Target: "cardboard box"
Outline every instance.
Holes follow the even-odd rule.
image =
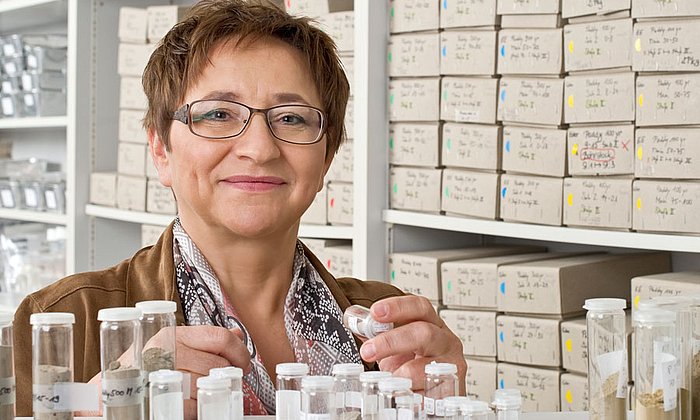
[[[501,29],[552,29],[561,28],[563,24],[560,14],[530,14],[524,15],[520,14],[502,15],[501,18]]]
[[[697,44],[697,40],[700,36],[700,19],[644,22],[635,22],[634,29],[633,70],[654,72],[661,71],[700,71],[700,48]]]
[[[343,143],[336,154],[326,175],[326,179],[332,181],[353,182],[353,178],[354,172],[353,167],[354,157],[353,153],[354,153],[353,141],[349,139],[344,142]]]
[[[142,121],[144,117],[144,111],[122,109],[119,112],[119,124],[118,133],[119,141],[147,144],[148,140],[148,136],[146,131],[143,127]]]
[[[700,3],[692,1],[680,0],[668,0],[664,1],[654,0],[634,0],[632,6],[632,17],[637,18],[668,17],[700,16]]]
[[[389,18],[389,27],[390,33],[413,32],[432,30],[438,30],[440,22],[440,3],[432,0],[390,0],[389,5],[390,9]]]
[[[311,205],[301,217],[301,224],[315,224],[326,225],[328,222],[328,211],[327,207],[328,203],[328,195],[327,184],[325,184],[321,191],[317,193]]]
[[[560,177],[567,175],[566,160],[566,142],[567,130],[513,126],[503,126],[503,136],[502,169],[510,173],[512,172],[538,175]]]
[[[670,297],[682,295],[691,295],[700,294],[700,271],[685,271],[681,272],[673,272],[635,277],[631,280],[632,308],[636,310],[640,301],[647,300],[656,297]]]
[[[440,311],[440,316],[451,331],[462,341],[463,355],[491,357],[495,357],[497,353],[496,336],[496,312],[453,310],[443,310]]]
[[[629,121],[635,121],[635,72],[630,72],[603,74],[566,76],[564,92],[567,104],[565,108],[564,117],[566,123],[597,123]]]
[[[496,124],[497,95],[498,87],[498,78],[466,78],[444,77],[441,81],[441,104],[440,119],[449,121],[490,124]]]
[[[458,169],[445,169],[443,172],[442,187],[444,194],[442,198],[441,210],[447,213],[497,220],[499,207],[498,192],[500,175],[496,173],[469,171]]]
[[[646,178],[691,179],[700,179],[700,144],[697,140],[700,136],[700,128],[656,129],[650,128],[648,129],[637,129],[636,134],[636,143],[635,176]]]
[[[148,180],[147,185],[147,196],[146,211],[150,213],[168,214],[177,215],[177,207],[174,195],[171,189],[162,185],[159,180]]]
[[[316,20],[322,30],[328,34],[335,43],[338,52],[354,52],[354,11],[344,11],[340,12],[333,12],[319,16]]]
[[[327,268],[336,278],[345,277],[352,277],[353,256],[352,245],[347,245],[343,246],[331,246],[325,248],[324,252],[326,259],[325,263]]]
[[[391,35],[388,47],[388,73],[390,77],[425,76],[438,76],[440,73],[440,35],[437,33],[423,33],[419,34],[411,34]]]
[[[633,185],[633,229],[640,231],[649,231],[687,233],[700,233],[700,182],[694,181],[670,181],[636,180]]]
[[[498,0],[497,5],[497,13],[502,15],[513,14],[556,14],[560,13],[560,4],[561,0],[538,0],[534,1],[530,0]]]
[[[609,125],[601,126],[569,127],[567,135],[567,154],[568,170],[570,174],[575,176],[598,175],[632,175],[634,171],[634,125]]]
[[[162,5],[160,6],[151,6],[147,7],[148,27],[148,38],[149,42],[155,44],[167,34],[172,27],[182,19],[189,9],[189,7],[173,5]]]
[[[117,176],[116,172],[94,172],[90,174],[90,203],[112,207],[116,206],[117,194]]]
[[[496,0],[480,0],[477,5],[473,0],[451,0],[453,1],[442,2],[442,8],[440,11],[440,28],[446,28],[492,26],[498,24],[498,17],[496,11]]]
[[[323,263],[325,263],[325,249],[329,247],[340,246],[348,246],[352,245],[352,241],[347,240],[335,239],[307,238],[299,238],[302,243]]]
[[[562,29],[502,29],[498,36],[498,74],[517,74],[558,75],[562,73]]]
[[[118,175],[117,180],[117,208],[125,210],[130,210],[144,212],[146,211],[147,181],[146,177],[140,177],[125,175]]]
[[[579,373],[587,376],[588,371],[587,326],[585,317],[561,322],[561,341],[562,367],[568,371]]]
[[[354,97],[351,96],[348,100],[346,108],[344,120],[344,124],[346,132],[347,139],[354,139]]]
[[[681,125],[687,125],[700,124],[700,80],[700,73],[689,74],[649,75],[639,75],[636,82],[637,90],[636,126]]]
[[[339,54],[340,61],[345,73],[350,86],[350,95],[354,97],[354,54],[346,53],[342,54]]]
[[[353,11],[354,0],[286,0],[285,4],[286,10],[289,14],[316,17],[329,13],[347,11]]]
[[[556,178],[506,174],[501,177],[500,217],[504,220],[560,226],[562,222],[562,206],[561,199],[563,191],[563,178]]]
[[[490,76],[495,74],[496,68],[496,40],[497,32],[493,30],[462,30],[458,31],[445,31],[440,34],[441,43],[440,74],[460,76],[467,74],[473,75]]]
[[[146,159],[146,145],[137,143],[119,142],[118,147],[118,152],[117,171],[119,174],[130,175],[145,177]]]
[[[520,317],[501,315],[497,317],[496,325],[498,337],[497,344],[499,361],[549,367],[557,367],[561,366],[560,320],[552,319]]]
[[[130,76],[141,77],[146,66],[156,46],[155,44],[136,44],[120,43],[118,49],[118,74],[121,76]]]
[[[141,110],[143,111],[147,110],[148,103],[147,98],[143,90],[140,77],[121,77],[120,84],[120,101],[119,106],[123,109]]]
[[[564,182],[563,224],[569,226],[581,226],[620,229],[632,229],[632,190],[633,178],[587,177],[585,178],[566,178]]]
[[[353,183],[333,182],[329,182],[327,187],[328,191],[328,222],[332,225],[352,225],[353,221],[353,209],[354,205],[353,196]]]
[[[437,123],[396,123],[389,126],[389,164],[420,166],[436,167],[440,166],[440,125]]]
[[[483,125],[452,123],[445,123],[442,128],[442,164],[449,167],[460,167],[495,171],[501,169],[501,153],[502,127],[494,125]]]
[[[632,53],[630,48],[632,44],[633,24],[632,19],[618,19],[567,25],[564,29],[565,72],[616,68],[632,66]],[[577,4],[584,4],[580,0]]]
[[[156,168],[148,147],[145,147],[145,157],[146,173],[146,177],[150,179],[156,179],[160,177]]]
[[[498,370],[497,375],[499,388],[503,389],[508,388],[513,388],[520,389],[522,397],[522,412],[555,412],[560,410],[560,378],[561,372],[557,370],[538,368],[505,363],[498,363]]]
[[[619,11],[630,9],[631,0],[606,0],[590,2],[585,2],[578,0],[562,0],[562,17],[569,18],[590,15],[603,15]]]
[[[558,126],[563,122],[563,111],[564,79],[554,78],[520,78],[507,76],[500,79],[500,86],[498,100],[498,120],[506,122]]]
[[[589,255],[508,265],[499,268],[499,278],[501,289],[498,295],[498,311],[513,313],[534,314],[563,317],[583,313],[582,307],[586,299],[603,296],[629,299],[629,290],[631,278],[641,275],[670,271],[670,254],[661,252],[653,253],[623,254],[618,255],[602,254]]]
[[[511,246],[488,246],[457,249],[449,249],[389,254],[390,283],[406,292],[424,296],[430,300],[436,302],[441,300],[441,265],[446,262],[459,260],[480,258],[493,256],[506,255],[516,252]]]
[[[119,18],[118,35],[120,42],[145,44],[147,40],[148,17],[146,8],[126,7],[121,7],[119,10]]]
[[[392,167],[390,169],[390,183],[391,187],[390,196],[390,208],[395,209],[424,211],[427,212],[439,212],[441,203],[441,187],[442,169],[426,169],[407,167]]]
[[[153,245],[159,240],[161,235],[166,228],[164,226],[141,224],[141,248]]]
[[[494,392],[497,388],[497,363],[493,361],[480,360],[472,358],[468,358],[468,368],[466,380],[467,390],[467,396],[475,400],[484,401],[493,401]]]
[[[561,401],[561,412],[571,412],[588,411],[589,409],[588,384],[588,378],[585,376],[566,373],[561,374],[561,393],[560,397]]]
[[[389,81],[389,121],[425,121],[431,122],[439,120],[440,108],[440,78],[422,78],[420,79],[394,79]]]

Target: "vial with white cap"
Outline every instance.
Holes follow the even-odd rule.
[[[299,419],[301,400],[301,387],[302,379],[309,374],[309,366],[304,363],[282,363],[276,365],[277,384],[276,397],[276,411],[275,415],[277,420],[295,420]]]
[[[242,420],[244,415],[242,384],[243,372],[241,368],[229,366],[231,367],[217,368],[212,368],[209,372],[209,376],[215,378],[222,378],[228,380],[230,395],[230,411],[231,415],[230,420]]]
[[[489,420],[489,414],[492,413],[488,403],[481,401],[469,400],[462,403],[460,407],[460,411],[462,415],[464,420]]]
[[[410,379],[398,377],[389,377],[391,378],[380,379],[378,383],[379,393],[378,392],[379,404],[380,420],[412,420],[415,418],[414,411],[414,402],[413,393],[411,389],[412,383]]]
[[[301,401],[300,420],[329,420],[334,417],[334,402],[333,387],[334,381],[331,376],[307,376],[302,378]]]
[[[393,329],[394,325],[393,323],[382,323],[377,321],[372,317],[369,309],[360,305],[351,305],[345,311],[343,317],[343,323],[352,333],[358,336],[370,339],[375,337],[379,334]]]
[[[425,387],[424,406],[427,418],[432,419],[445,416],[444,405],[444,398],[458,395],[459,388],[457,374],[457,365],[449,363],[438,363],[434,361],[425,365]]]
[[[445,420],[462,420],[463,416],[461,412],[461,408],[464,403],[470,401],[470,398],[465,396],[451,396],[444,399]]]
[[[150,390],[150,420],[183,420],[184,413],[183,402],[183,388],[182,390],[183,375],[181,372],[172,370],[160,370],[149,374]]]
[[[522,398],[520,390],[516,389],[499,389],[494,392],[494,399],[493,403],[496,413],[496,420],[519,420],[522,403]]]
[[[625,313],[626,303],[625,299],[606,298],[586,299],[584,307],[587,311],[587,330],[589,409],[591,420],[626,420],[626,403],[628,376],[627,347]]]
[[[56,406],[56,397],[53,386],[58,383],[69,383],[73,382],[74,369],[73,364],[73,326],[76,317],[71,313],[35,313],[30,316],[30,323],[32,327],[32,376],[33,384],[32,395],[34,420],[73,420],[73,412]]]
[[[197,402],[198,420],[222,420],[231,419],[230,388],[230,379],[226,378],[218,378],[207,376],[197,378]]]
[[[142,371],[141,352],[142,348],[140,324],[139,320],[141,313],[140,309],[127,307],[100,309],[97,318],[100,323],[101,375],[102,397],[104,419],[115,420],[138,420],[143,419],[143,407],[145,392]]]
[[[361,416],[361,408],[362,404],[361,397],[361,384],[359,378],[360,374],[364,372],[364,367],[362,364],[344,363],[346,364],[335,364],[332,368],[332,373],[334,380],[335,406],[337,420],[358,420]]]
[[[0,420],[10,419],[14,419],[15,413],[15,380],[13,350],[13,314],[8,312],[0,312]]]
[[[391,377],[391,372],[373,371],[369,371],[367,372],[363,372],[358,376],[361,384],[361,400],[362,404],[361,413],[363,420],[379,420],[378,401],[378,382],[382,379]]]

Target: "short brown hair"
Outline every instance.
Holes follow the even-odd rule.
[[[335,45],[331,38],[321,30],[311,25],[311,19],[304,17],[292,17],[282,10],[270,5],[265,5],[263,1],[249,2],[242,0],[202,0],[192,7],[180,23],[174,26],[160,42],[146,66],[142,82],[149,103],[143,126],[148,130],[155,130],[168,150],[170,146],[169,135],[174,112],[184,100],[187,91],[209,63],[209,54],[223,42],[235,39],[239,43],[245,40],[251,42],[266,37],[279,39],[302,52],[308,63],[314,83],[322,100],[322,107],[327,119],[326,135],[327,139],[326,158],[336,153],[345,137],[344,117],[349,93],[349,85],[338,56]]]

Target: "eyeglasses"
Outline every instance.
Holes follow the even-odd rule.
[[[225,100],[197,100],[183,106],[174,113],[173,119],[188,125],[190,132],[200,137],[211,139],[227,139],[236,137],[243,133],[249,124],[253,114],[257,112],[264,114],[269,128],[274,137],[282,141],[295,144],[310,144],[317,143],[322,137],[325,127],[325,119],[322,111],[314,107],[302,105],[281,105],[265,109],[257,109],[237,102]]]

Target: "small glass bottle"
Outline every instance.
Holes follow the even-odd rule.
[[[470,401],[469,397],[463,396],[451,396],[444,399],[445,420],[463,420],[463,415],[461,411],[461,408],[464,403]]]
[[[680,420],[679,399],[678,372],[679,366],[678,353],[679,349],[676,328],[676,314],[662,309],[644,308],[640,301],[639,309],[635,311],[633,319],[634,323],[635,347],[635,420]]]
[[[276,420],[295,420],[299,419],[301,400],[301,387],[302,379],[308,375],[309,371],[309,365],[302,363],[284,363],[276,365],[277,384],[276,399]]]
[[[231,406],[230,379],[226,378],[216,378],[209,376],[197,378],[197,398],[198,420],[216,420],[231,419]]]
[[[519,389],[499,389],[494,392],[494,400],[493,405],[496,412],[496,420],[519,420],[522,403],[522,397]]]
[[[488,420],[490,413],[492,413],[488,403],[481,401],[477,401],[471,400],[462,403],[460,410],[464,420]]]
[[[216,368],[210,369],[209,375],[214,378],[222,378],[228,380],[229,384],[231,410],[230,408],[231,416],[228,420],[242,420],[244,415],[242,385],[243,371],[239,367],[232,367]]]
[[[337,364],[332,367],[332,373],[334,380],[335,406],[337,420],[358,420],[361,416],[361,409],[362,405],[361,396],[361,384],[359,378],[360,374],[364,372],[364,366],[361,364],[345,363],[347,364]]]
[[[149,373],[149,379],[150,387],[149,391],[150,395],[150,420],[183,420],[184,415],[183,400],[183,388],[182,386],[183,376],[181,372],[172,370],[161,370]]]
[[[368,308],[358,305],[351,305],[345,311],[343,317],[343,323],[352,333],[358,336],[370,339],[375,337],[379,334],[393,329],[394,325],[393,323],[383,323],[375,321]]]
[[[379,393],[378,392],[380,420],[414,420],[414,400],[411,388],[412,383],[410,379],[398,377],[392,377],[384,379],[380,379],[378,383]]]
[[[32,367],[33,389],[32,395],[34,420],[73,420],[73,412],[54,408],[55,401],[54,384],[59,383],[68,383],[73,382],[73,325],[76,319],[72,313],[35,313],[30,316],[30,323],[32,327]]]
[[[363,372],[358,376],[361,384],[361,397],[362,405],[361,414],[363,420],[379,420],[378,401],[378,382],[382,379],[391,377],[391,372],[373,371],[369,371],[367,372]]]
[[[302,378],[301,401],[300,420],[329,420],[334,418],[334,413],[333,378],[330,376],[307,376]]]
[[[0,420],[9,420],[14,419],[15,413],[15,380],[13,350],[13,314],[6,312],[0,312]]]
[[[587,311],[587,329],[589,409],[591,420],[626,420],[626,401],[628,377],[627,343],[625,313],[626,303],[625,299],[599,298],[599,299],[586,299],[584,307]]]
[[[143,407],[145,392],[142,374],[140,317],[142,312],[136,308],[110,308],[98,310],[98,318],[100,322],[101,374],[103,413],[104,420],[143,420]]]
[[[425,366],[425,386],[424,407],[428,419],[432,419],[445,416],[444,405],[444,398],[458,395],[459,389],[457,374],[457,365],[449,363],[439,363],[433,362]]]

